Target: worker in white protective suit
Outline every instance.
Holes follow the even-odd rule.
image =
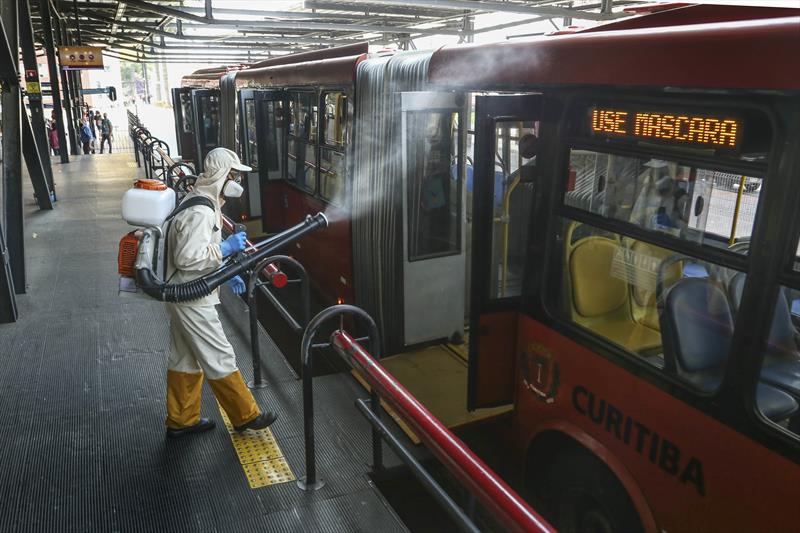
[[[173,438],[214,428],[213,420],[200,417],[202,381],[205,375],[217,399],[237,431],[266,428],[277,418],[272,412],[261,412],[237,367],[234,352],[224,332],[215,307],[219,302],[218,289],[206,297],[188,302],[166,304],[170,319],[170,351],[167,376],[167,435]],[[213,210],[207,205],[192,205],[175,215],[167,229],[167,277],[170,283],[181,283],[198,278],[219,268],[224,258],[244,249],[246,236],[243,231],[221,240],[221,208],[225,197],[240,197],[243,191],[238,179],[238,171],[250,171],[232,150],[217,148],[209,152],[204,161],[204,171],[198,178],[194,190],[187,195],[183,202],[197,196],[208,198],[214,206]],[[245,291],[244,281],[238,276],[226,282],[239,295]]]

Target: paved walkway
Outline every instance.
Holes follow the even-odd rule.
[[[210,433],[178,441],[165,440],[163,423],[168,323],[163,305],[155,300],[118,297],[116,255],[119,238],[130,229],[120,218],[120,198],[139,173],[130,154],[76,156],[69,165],[53,165],[59,201],[52,212],[37,211],[30,190],[26,191],[27,294],[18,297],[19,322],[0,326],[0,411],[5,415],[0,440],[0,531],[236,531],[257,529],[275,531],[400,531],[404,529],[366,477],[371,449],[367,424],[352,406],[354,398],[364,393],[344,374],[316,378],[318,467],[328,486],[315,493],[301,492],[293,482],[252,489],[208,387],[204,388],[203,413],[217,421],[218,427]],[[304,473],[302,437],[301,388],[267,336],[262,337],[263,364],[270,387],[255,392],[259,404],[275,409],[281,416],[271,430],[294,476]],[[241,300],[226,292],[221,316],[247,380],[250,376],[246,308]]]

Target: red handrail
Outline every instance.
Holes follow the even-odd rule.
[[[346,332],[339,330],[331,334],[331,342],[335,349],[361,372],[365,379],[382,400],[386,401],[440,461],[500,523],[511,531],[528,532],[555,532],[554,528],[548,523],[458,438],[431,413]]]

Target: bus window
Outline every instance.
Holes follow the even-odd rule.
[[[348,111],[347,107],[348,101],[347,96],[341,92],[330,92],[323,95],[322,137],[320,152],[320,195],[324,199],[341,205],[344,199],[345,179],[346,175],[345,152],[347,141],[347,131],[346,124]]]
[[[258,157],[257,140],[256,123],[255,100],[251,98],[247,98],[244,103],[244,107],[246,131],[245,130],[246,140],[246,160],[250,166],[257,170],[258,164]]]
[[[219,146],[219,127],[220,123],[219,106],[219,97],[216,95],[208,95],[197,99],[200,106],[199,115],[202,119],[202,126],[203,133],[202,138],[204,141],[204,154],[211,149]]]
[[[562,282],[556,307],[562,317],[584,328],[603,340],[622,348],[638,359],[678,378],[700,392],[711,393],[720,385],[729,354],[736,310],[728,304],[726,280],[745,276],[739,272],[695,258],[680,255],[668,249],[562,216],[557,242],[563,243],[558,261]]]
[[[312,92],[291,92],[289,96],[288,155],[287,179],[310,192],[315,192],[316,186],[317,153],[316,149],[317,111],[316,94]]]
[[[508,122],[498,122],[496,123],[495,148],[492,250],[492,261],[490,271],[490,298],[498,298],[518,296],[521,292],[528,228],[527,224],[533,198],[533,184],[524,180],[525,167],[532,167],[536,160],[520,149],[520,140],[535,134],[534,123]]]
[[[323,99],[324,113],[322,118],[323,122],[322,126],[324,133],[323,144],[333,147],[343,148],[346,143],[347,107],[347,96],[341,92],[330,92],[324,94]]]
[[[735,246],[737,242],[748,241],[752,230],[761,187],[761,178],[742,176],[682,164],[678,162],[655,158],[640,158],[583,150],[572,149],[570,156],[570,175],[565,196],[565,204],[603,216],[676,237],[712,246],[725,247],[747,254],[747,246]]]
[[[800,290],[796,287],[781,286],[775,306],[771,323],[765,343],[760,378],[760,383],[765,383],[800,400],[800,347],[797,342],[800,337]],[[733,279],[730,284],[730,298],[733,306],[738,306],[745,280]],[[800,414],[796,414],[787,420],[774,420],[779,424],[800,436]],[[756,404],[763,414],[769,419],[770,398],[759,395]]]
[[[320,151],[321,158],[320,165],[320,195],[325,199],[340,205],[344,199],[345,173],[344,154],[334,150],[323,147]]]
[[[408,257],[412,261],[428,257],[449,255],[459,253],[461,204],[460,199],[460,176],[451,176],[450,167],[456,156],[454,139],[457,135],[456,122],[456,113],[444,112],[409,112],[407,122],[408,197],[409,230]]]
[[[193,133],[194,129],[192,119],[193,115],[191,93],[183,92],[180,95],[180,103],[182,110],[181,116],[182,120],[181,128],[184,133]]]

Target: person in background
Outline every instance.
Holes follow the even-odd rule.
[[[81,125],[80,132],[80,138],[82,143],[83,153],[88,154],[92,153],[92,143],[94,139],[91,126],[92,121],[88,115],[84,115]]]
[[[101,134],[100,154],[104,154],[104,146],[107,141],[108,143],[108,154],[112,153],[112,142],[113,126],[110,120],[107,116],[107,113],[104,113],[101,121],[99,127]]]
[[[98,137],[98,131],[96,127],[96,123],[95,116],[91,110],[88,110],[88,115],[89,125],[91,129],[92,136],[91,147],[91,153],[94,154],[96,150],[96,141]]]
[[[60,147],[57,128],[57,124],[54,118],[52,121],[48,121],[48,138],[50,147],[54,155],[60,155]]]

